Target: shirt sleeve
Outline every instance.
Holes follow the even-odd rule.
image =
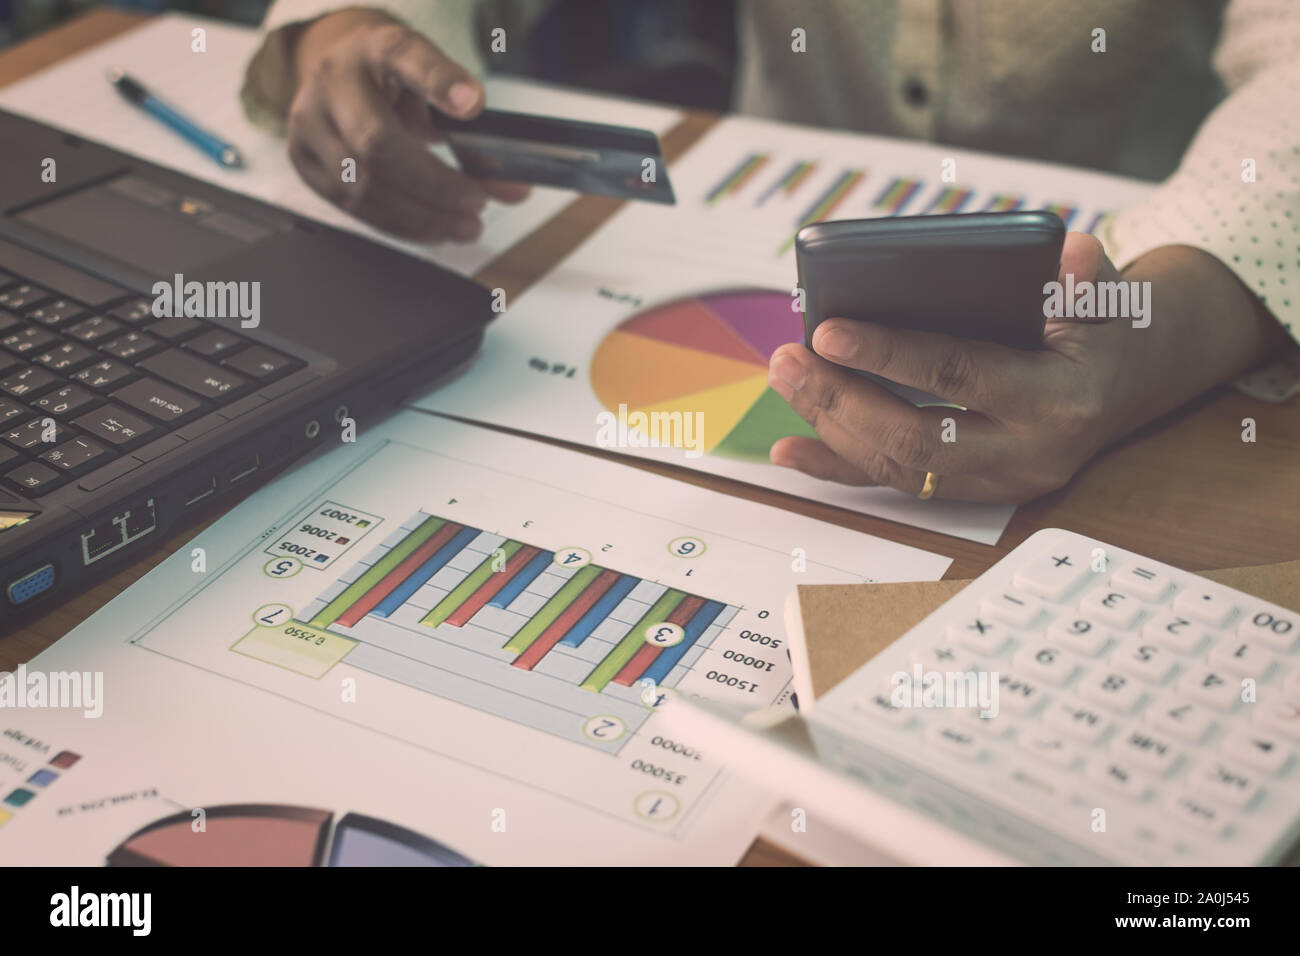
[[[261,25],[262,43],[247,66],[240,95],[245,112],[254,123],[282,134],[285,120],[296,87],[291,52],[292,31],[329,13],[355,6],[387,13],[428,37],[450,57],[472,72],[482,74],[484,64],[476,40],[475,22],[479,0],[370,0],[359,4],[341,3],[336,0],[274,0]]]
[[[1145,202],[1119,213],[1101,238],[1120,269],[1159,245],[1182,244],[1209,251],[1229,267],[1295,339],[1300,342],[1300,4],[1290,0],[1235,0],[1228,6],[1213,63],[1228,93],[1201,125],[1176,172]]]

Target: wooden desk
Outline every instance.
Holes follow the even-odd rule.
[[[1098,457],[1068,487],[1018,509],[997,547],[984,546],[697,472],[559,442],[581,453],[620,460],[635,467],[954,557],[948,577],[975,577],[1036,530],[1052,526],[1067,528],[1190,570],[1269,563],[1300,558],[1300,415],[1295,401],[1281,406],[1259,403],[1226,389],[1208,396]],[[76,626],[240,500],[236,498],[164,538],[149,555],[0,642],[0,670],[13,669]],[[618,209],[617,201],[584,196],[476,275],[489,287],[503,287],[512,301]],[[144,22],[137,16],[100,8],[0,54],[0,86],[13,81]],[[717,118],[693,113],[664,137],[665,155],[671,160],[686,150]],[[747,865],[782,865],[799,861],[759,840],[744,860]],[[1241,442],[1242,419],[1256,419],[1258,442]]]

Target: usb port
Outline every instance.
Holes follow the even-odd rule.
[[[232,466],[228,472],[227,484],[233,485],[257,471],[260,465],[260,456],[255,455]]]
[[[196,487],[184,502],[186,508],[198,502],[215,493],[217,486],[217,478],[213,476],[206,485]]]

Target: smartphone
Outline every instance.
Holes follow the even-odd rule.
[[[810,349],[814,330],[824,319],[838,317],[986,341],[1022,349],[1040,349],[1045,323],[1043,285],[1057,279],[1066,226],[1056,214],[1040,211],[913,216],[824,222],[802,228],[796,238],[798,285],[804,291],[804,342]],[[943,398],[870,376],[916,404],[945,403]]]

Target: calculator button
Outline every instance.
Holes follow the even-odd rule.
[[[1136,800],[1142,799],[1150,789],[1149,778],[1129,764],[1123,761],[1101,758],[1091,762],[1087,768],[1086,775],[1112,792]]]
[[[940,724],[929,727],[926,733],[929,739],[946,752],[964,759],[975,760],[985,749],[973,732],[950,724]]]
[[[1068,697],[1047,710],[1043,719],[1047,726],[1085,745],[1091,745],[1109,728],[1111,721],[1103,712],[1083,702]]]
[[[1146,602],[1159,603],[1174,581],[1171,575],[1148,564],[1139,563],[1129,565],[1111,575],[1110,584],[1112,588],[1128,593]]]
[[[1080,602],[1079,609],[1086,616],[1120,629],[1126,629],[1132,626],[1142,611],[1142,604],[1138,599],[1124,592],[1110,588],[1101,588],[1089,592]]]
[[[1153,641],[1179,654],[1190,655],[1196,654],[1201,648],[1206,636],[1206,630],[1187,618],[1177,614],[1159,613],[1147,621],[1143,628],[1143,635],[1146,640]]]
[[[1171,653],[1152,643],[1140,642],[1139,643],[1122,645],[1110,658],[1111,665],[1126,674],[1150,684],[1162,684],[1173,672],[1176,665]]]
[[[1175,612],[1216,628],[1224,625],[1236,609],[1231,599],[1220,592],[1201,587],[1194,583],[1175,597],[1172,607]]]
[[[967,719],[965,725],[959,725],[961,729],[969,729],[978,735],[993,739],[1000,739],[1013,726],[1012,721],[1005,715],[1000,712],[995,715],[987,717],[982,716],[979,708],[973,708],[966,712]]]
[[[1078,667],[1078,658],[1069,652],[1057,648],[1041,646],[1030,646],[1022,649],[1013,659],[1013,664],[1019,672],[1052,685],[1061,686],[1074,674]]]
[[[1016,675],[1004,673],[999,675],[998,694],[998,709],[1017,714],[1025,714],[1035,710],[1046,697],[1039,686]]]
[[[948,644],[942,645],[925,645],[912,649],[908,655],[908,664],[921,666],[924,671],[934,668],[956,672],[964,672],[970,669],[970,662],[962,651]]]
[[[1219,711],[1230,711],[1241,701],[1242,685],[1240,680],[1223,671],[1194,665],[1179,679],[1178,688],[1183,695]]]
[[[1291,748],[1280,736],[1266,732],[1253,732],[1248,729],[1232,731],[1219,742],[1219,751],[1234,761],[1247,765],[1259,771],[1270,774],[1279,772],[1288,762],[1292,753]]]
[[[1217,834],[1223,830],[1227,822],[1226,814],[1219,806],[1195,794],[1184,792],[1171,795],[1166,802],[1165,807],[1171,819],[1209,833]]]
[[[1214,719],[1207,709],[1180,696],[1169,695],[1157,701],[1145,711],[1145,720],[1157,729],[1191,743],[1199,743],[1214,725]]]
[[[1089,675],[1077,686],[1076,691],[1082,698],[1120,713],[1131,713],[1144,695],[1143,687],[1137,681],[1117,672],[1098,671]]]
[[[1288,701],[1281,701],[1270,703],[1262,702],[1254,705],[1254,719],[1259,723],[1280,733],[1295,741],[1300,741],[1300,703]]]
[[[1264,610],[1252,613],[1249,611],[1238,626],[1237,636],[1248,641],[1259,641],[1277,650],[1288,651],[1294,644],[1300,628],[1296,618]]]
[[[907,709],[896,706],[887,695],[877,693],[866,696],[854,702],[853,709],[857,712],[900,727],[906,723],[909,715]]]
[[[958,625],[950,626],[947,630],[948,636],[951,640],[981,656],[995,657],[1007,642],[1009,635],[1004,627],[989,618],[976,617]]]
[[[1013,627],[1027,627],[1035,621],[1041,610],[1041,603],[1035,598],[1012,592],[1003,592],[984,598],[980,605],[982,613],[1001,621]]]
[[[1208,658],[1210,664],[1235,676],[1259,678],[1268,672],[1274,663],[1274,656],[1257,643],[1236,639],[1227,639],[1214,646]]]
[[[1213,761],[1202,768],[1193,771],[1188,780],[1189,787],[1219,803],[1239,808],[1243,808],[1252,802],[1261,791],[1261,786],[1252,774],[1223,763]]]
[[[1084,579],[1092,574],[1087,554],[1072,554],[1063,549],[1048,553],[1017,569],[1013,577],[1015,588],[1051,602],[1058,602]]]
[[[1043,731],[1025,731],[1018,736],[1017,743],[1024,751],[1059,768],[1065,769],[1070,767],[1080,755],[1081,751],[1071,740],[1066,734]]]
[[[1109,641],[1109,632],[1103,627],[1088,619],[1072,614],[1066,614],[1054,620],[1047,630],[1047,635],[1049,639],[1080,655],[1091,657],[1096,655]]]
[[[1149,731],[1142,726],[1135,726],[1113,737],[1109,747],[1109,752],[1118,759],[1139,765],[1144,769],[1162,777],[1177,761],[1180,752],[1172,741]]]

